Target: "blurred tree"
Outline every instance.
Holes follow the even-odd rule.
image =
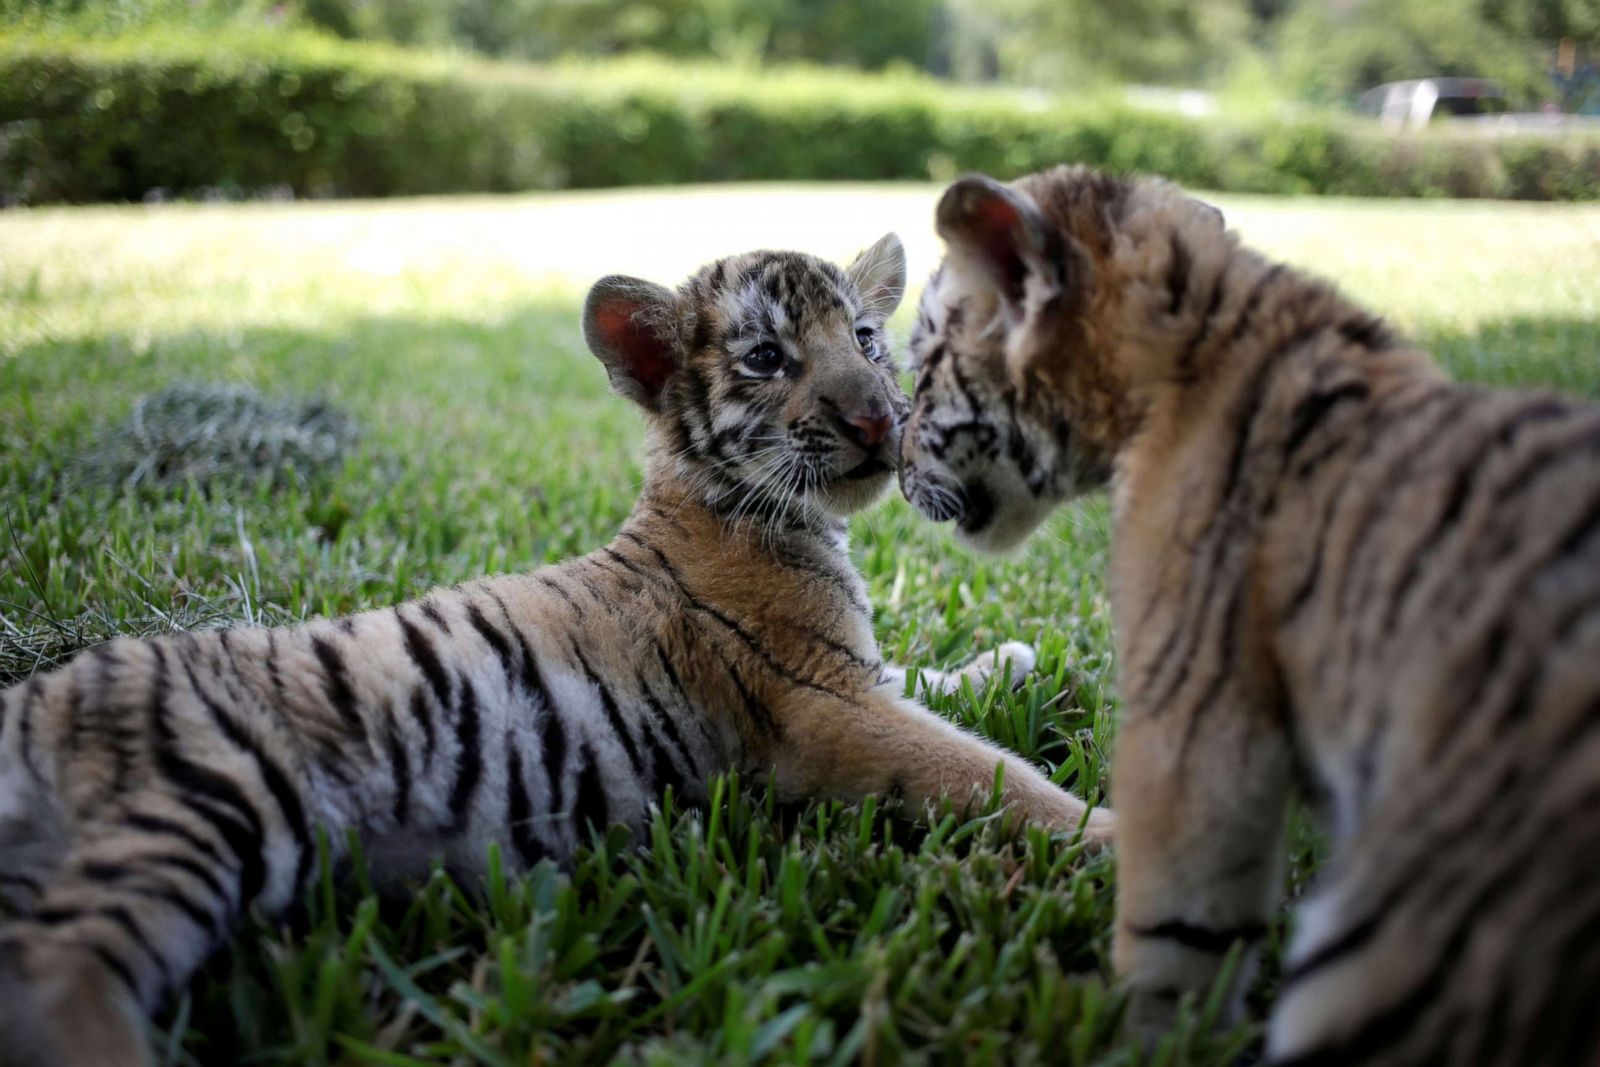
[[[565,54],[609,54],[644,50],[674,56],[707,56],[730,60],[797,60],[874,69],[901,62],[919,68],[929,65],[941,0],[300,0],[300,11],[309,21],[343,36],[384,38],[412,44],[455,43],[493,55],[546,59]]]
[[[1486,17],[1497,26],[1516,37],[1535,41],[1546,50],[1551,74],[1550,85],[1564,110],[1600,115],[1600,0],[1481,0]]]
[[[1481,11],[1490,22],[1515,37],[1542,42],[1552,47],[1563,38],[1590,49],[1600,46],[1600,0],[1481,0]]]
[[[1490,20],[1476,3],[1453,0],[1301,0],[1283,21],[1278,37],[1282,70],[1291,89],[1308,98],[1326,102],[1347,100],[1382,82],[1432,76],[1471,76],[1492,78],[1502,83],[1515,107],[1535,106],[1552,92],[1539,48],[1526,38],[1518,38]]]
[[[1215,80],[1244,45],[1251,22],[1250,0],[1126,0],[1112,5],[1099,0],[949,0],[957,31],[991,35],[1002,75],[1012,80],[1045,85],[1077,85],[1107,81],[1134,81],[1193,84]]]

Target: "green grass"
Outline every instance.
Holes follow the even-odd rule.
[[[639,483],[639,424],[581,345],[576,311],[584,283],[610,269],[675,281],[702,259],[759,245],[792,245],[842,257],[892,227],[906,236],[915,277],[933,266],[930,187],[727,190],[361,204],[53,210],[0,215],[0,667],[12,677],[114,631],[142,632],[244,619],[285,620],[385,604],[485,572],[531,568],[603,544],[625,516]],[[321,888],[289,922],[244,933],[163,1019],[168,1062],[587,1063],[613,1056],[645,1062],[1138,1061],[1116,1032],[1118,1004],[1107,966],[1114,866],[1036,833],[1015,836],[993,819],[945,817],[930,830],[876,804],[775,810],[761,783],[728,783],[706,811],[662,813],[640,851],[614,839],[579,857],[573,871],[459,887],[440,874],[400,901],[378,901],[360,879]],[[1222,199],[1251,242],[1332,275],[1472,379],[1600,393],[1600,209],[1485,205]],[[1043,670],[1016,694],[965,694],[937,707],[1039,761],[1086,793],[1103,788],[1116,704],[1103,573],[1107,523],[1102,500],[1069,508],[1016,559],[968,557],[897,501],[857,521],[854,532],[887,652],[913,664],[953,663],[1008,637],[1037,642]],[[304,480],[115,491],[73,479],[73,467],[143,394],[177,382],[241,383],[277,396],[325,396],[358,420],[361,447],[337,474]],[[1222,1064],[1252,1031],[1205,1039],[1191,1016],[1155,1061]],[[1290,890],[1308,878],[1315,838],[1298,831]],[[1256,1000],[1269,992],[1278,930]]]

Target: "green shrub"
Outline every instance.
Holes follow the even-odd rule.
[[[1600,139],[1483,138],[1437,131],[1398,139],[1356,121],[1327,115],[1287,120],[1194,120],[1095,99],[1032,98],[1012,92],[955,89],[912,75],[875,76],[812,70],[761,71],[636,60],[537,67],[418,52],[293,33],[251,34],[220,28],[205,35],[175,30],[91,41],[31,32],[0,36],[0,197],[10,203],[139,199],[155,189],[182,196],[213,190],[249,195],[284,189],[298,196],[362,196],[761,179],[928,179],[977,169],[1006,177],[1065,161],[1158,173],[1193,187],[1249,192],[1584,199],[1600,197]]]

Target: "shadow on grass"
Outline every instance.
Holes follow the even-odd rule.
[[[603,372],[581,341],[575,304],[539,300],[490,319],[377,316],[344,320],[321,330],[262,328],[28,346],[0,362],[0,670],[8,680],[116,631],[161,632],[181,619],[243,619],[265,602],[294,617],[310,613],[338,614],[384,604],[484,572],[527,569],[593,548],[613,535],[637,493],[641,421],[629,403],[609,395]],[[362,431],[361,445],[340,468],[272,484],[218,483],[132,489],[83,485],[73,468],[141,397],[177,381],[241,385],[275,396],[322,396],[349,413]]]

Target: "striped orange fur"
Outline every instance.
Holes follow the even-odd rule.
[[[1231,944],[1256,945],[1278,905],[1285,810],[1295,792],[1317,803],[1333,833],[1334,855],[1298,914],[1270,1027],[1268,1058],[1276,1064],[1593,1064],[1600,1048],[1600,516],[1600,411],[1570,399],[1452,384],[1423,352],[1328,285],[1243,248],[1217,211],[1162,182],[1065,167],[1006,184],[967,178],[946,192],[937,217],[949,254],[926,292],[912,345],[920,370],[904,440],[902,483],[911,500],[982,547],[1014,545],[1068,497],[1109,484],[1113,511],[1111,588],[1124,716],[1112,767],[1119,854],[1115,964],[1132,990],[1131,1021],[1147,1033],[1161,1032],[1181,995],[1208,990]]]
[[[618,390],[638,402],[650,427],[645,487],[613,542],[586,556],[528,574],[483,578],[400,606],[286,629],[245,629],[108,643],[0,694],[0,890],[20,914],[0,927],[0,1057],[19,1064],[132,1064],[144,1061],[143,1013],[183,983],[249,908],[274,915],[298,897],[311,873],[319,830],[339,853],[354,830],[379,880],[394,880],[438,860],[471,876],[496,842],[515,868],[567,856],[596,826],[638,825],[665,788],[692,803],[716,773],[739,768],[792,799],[898,792],[916,807],[948,795],[960,803],[987,794],[1002,767],[1005,798],[1024,819],[1105,839],[1110,818],[1057,788],[1023,761],[962,731],[905,697],[905,672],[880,662],[863,583],[848,557],[843,516],[873,501],[891,482],[904,403],[882,328],[904,289],[903,252],[890,235],[845,270],[802,254],[756,253],[715,262],[674,292],[632,278],[604,278],[589,295],[584,332]],[[948,688],[1002,668],[999,653],[928,683]],[[1014,667],[1031,668],[1027,646],[1007,647]]]

